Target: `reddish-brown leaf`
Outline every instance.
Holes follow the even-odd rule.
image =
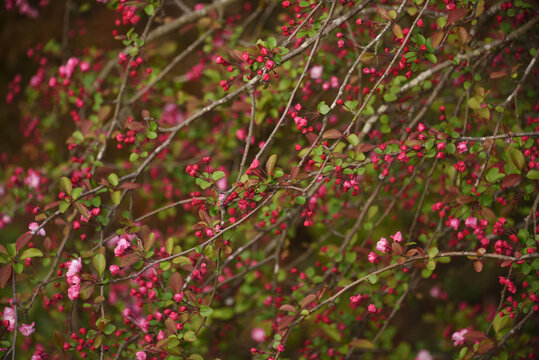
[[[50,209],[53,208],[57,207],[60,202],[61,201],[55,201],[51,202],[45,205],[44,210],[45,211]]]
[[[509,188],[514,186],[518,184],[521,180],[521,176],[517,174],[509,174],[511,175],[506,175],[502,181],[502,187]]]
[[[482,207],[481,213],[485,219],[486,218],[489,222],[495,222],[496,220],[496,216],[494,212],[489,208],[485,207]]]
[[[511,266],[511,264],[514,262],[511,260],[506,260],[502,262],[500,266],[502,267],[506,267]]]
[[[466,340],[475,341],[480,340],[487,339],[487,337],[483,332],[479,331],[472,330],[467,332],[463,335]]]
[[[327,285],[324,285],[324,287],[316,293],[318,294],[316,295],[318,300],[320,300],[325,292],[327,288]]]
[[[278,330],[282,330],[288,327],[293,321],[295,317],[296,316],[290,315],[286,315],[279,320],[278,325]]]
[[[12,274],[12,267],[11,263],[0,268],[0,288],[4,288],[7,283],[9,280]]]
[[[444,35],[442,31],[436,31],[432,34],[431,38],[431,42],[432,46],[436,49],[440,44],[442,40]]]
[[[15,247],[18,252],[21,249],[32,239],[33,235],[29,233],[23,233],[16,241]]]
[[[450,25],[456,22],[462,18],[466,15],[466,10],[462,8],[456,8],[448,14],[447,23],[449,25]]]
[[[211,219],[208,213],[204,210],[199,210],[199,218],[205,222],[209,227],[211,223]]]
[[[134,121],[132,122],[127,122],[125,125],[125,127],[131,130],[134,130],[138,132],[142,131],[146,129],[146,127],[143,123]]]
[[[481,341],[478,347],[477,352],[479,354],[484,354],[486,353],[494,347],[494,342],[490,339],[485,339]]]
[[[393,242],[392,245],[392,249],[393,253],[397,255],[401,255],[403,253],[403,249],[399,243]]]
[[[479,273],[480,272],[481,272],[483,267],[483,263],[480,261],[475,261],[474,263],[474,267],[475,271]]]
[[[365,153],[374,149],[377,148],[377,145],[366,143],[361,143],[363,144],[359,144],[358,151],[364,153]]]
[[[415,253],[416,255],[418,251],[415,247],[414,249],[411,249],[406,252],[406,256],[409,257],[411,257],[415,255]]]
[[[316,300],[316,295],[312,294],[308,294],[301,302],[301,309],[303,309]]]
[[[183,288],[184,280],[183,282],[183,277],[177,272],[175,272],[171,275],[170,280],[170,286],[174,294],[177,294],[181,292]]]
[[[337,139],[341,137],[342,135],[343,134],[339,131],[335,129],[329,129],[324,132],[322,138],[327,139]]]
[[[91,216],[90,213],[86,207],[82,203],[78,202],[74,202],[74,206],[77,210],[85,219],[89,220]]]
[[[476,199],[474,197],[467,195],[462,195],[457,198],[457,202],[460,204],[467,204],[475,202]]]
[[[496,79],[504,77],[508,75],[505,71],[495,71],[497,72],[492,72],[490,76],[491,79]]]
[[[176,322],[170,318],[169,317],[166,321],[165,319],[165,325],[168,330],[172,333],[176,334],[177,333]]]
[[[391,18],[387,10],[386,10],[382,8],[378,8],[377,11],[380,17],[381,17],[386,20],[391,20]]]
[[[120,267],[124,268],[134,264],[140,259],[140,255],[136,253],[131,253],[122,257],[122,258],[120,261]]]
[[[289,304],[284,304],[280,306],[279,310],[281,311],[292,312],[296,312],[296,308],[293,306]]]
[[[119,186],[119,188],[124,189],[133,190],[131,189],[136,189],[140,187],[140,184],[129,182],[128,183],[124,183]]]

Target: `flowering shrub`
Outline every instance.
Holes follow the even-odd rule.
[[[539,352],[537,335],[539,160],[539,98],[537,88],[537,7],[533,1],[448,0],[216,1],[104,0],[84,4],[69,0],[63,5],[14,0],[6,1],[6,17],[39,19],[46,10],[63,15],[63,33],[36,44],[25,52],[32,63],[31,75],[22,67],[6,87],[6,109],[16,110],[19,133],[13,149],[2,147],[0,177],[0,278],[2,313],[0,348],[5,359],[287,359],[488,359],[531,359]],[[97,15],[114,29],[111,34],[88,24]]]

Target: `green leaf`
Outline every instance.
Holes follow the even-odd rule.
[[[383,97],[386,102],[392,102],[397,100],[397,96],[393,93],[385,93]]]
[[[538,180],[539,178],[539,170],[533,169],[526,174],[526,177],[531,180]]]
[[[306,201],[305,197],[301,196],[297,196],[295,199],[296,203],[302,205],[303,205],[307,202]]]
[[[83,189],[82,187],[78,187],[74,189],[73,189],[71,193],[71,197],[75,200],[79,198],[83,191]]]
[[[104,255],[102,254],[98,254],[93,257],[92,262],[94,267],[97,271],[100,277],[101,277],[105,269],[106,265],[106,260]]]
[[[148,4],[148,5],[144,7],[144,9],[145,13],[149,16],[153,15],[155,10],[154,6],[152,4]]]
[[[129,157],[129,161],[132,162],[136,161],[139,157],[138,153],[131,153]]]
[[[215,171],[212,175],[212,179],[215,181],[217,181],[225,177],[225,175],[224,171]]]
[[[277,48],[277,41],[274,37],[270,37],[266,40],[267,48],[270,50],[275,48],[276,46]]]
[[[174,243],[174,238],[170,237],[172,238],[168,238],[165,244],[165,248],[166,252],[170,255],[172,255],[173,251]]]
[[[270,176],[271,176],[273,172],[277,158],[277,156],[276,154],[272,154],[268,159],[266,163],[266,171],[269,177]]]
[[[111,198],[112,202],[116,205],[119,205],[121,201],[121,192],[120,190],[116,190],[111,193]]]
[[[43,255],[42,251],[36,248],[29,248],[24,251],[21,256],[20,259],[23,260],[30,258],[37,257],[42,257]]]
[[[425,56],[425,58],[434,64],[438,63],[437,62],[437,59],[435,55],[432,53],[427,53],[423,56]]]
[[[508,322],[509,318],[508,314],[504,314],[506,315],[502,317],[498,311],[493,321],[493,328],[496,334],[498,334],[500,330],[502,330]]]
[[[331,110],[329,106],[323,101],[321,101],[318,105],[318,112],[322,114],[322,115],[326,115]]]
[[[60,188],[61,190],[69,195],[71,194],[72,190],[72,183],[70,179],[66,177],[61,177],[60,180]]]
[[[469,107],[475,110],[477,110],[481,108],[481,105],[478,100],[474,97],[473,97],[469,99],[467,103]]]
[[[432,261],[428,261],[426,268],[431,271],[435,270],[436,264],[435,262],[431,260]]]
[[[491,168],[490,168],[486,175],[486,177],[487,181],[491,183],[495,183],[505,177],[505,174],[501,173],[499,173],[499,169],[497,167],[493,167]]]
[[[357,135],[355,134],[351,134],[347,137],[347,141],[352,145],[355,146],[359,144],[359,139]]]
[[[375,284],[377,283],[378,279],[377,275],[373,274],[368,277],[369,282],[374,285]]]
[[[439,252],[438,248],[437,247],[433,247],[431,248],[430,248],[428,252],[428,256],[431,258],[434,258]]]
[[[66,201],[61,201],[59,204],[59,209],[61,213],[65,213],[69,207],[70,205],[70,203]]]
[[[214,312],[212,308],[208,306],[204,305],[201,305],[200,308],[200,314],[205,317],[207,317],[211,315]]]
[[[104,333],[107,335],[111,335],[116,329],[116,327],[112,324],[108,323],[103,330],[103,334]]]
[[[508,150],[508,154],[511,161],[516,168],[520,170],[524,167],[525,163],[525,158],[521,151],[515,148],[509,148]]]
[[[184,340],[190,342],[191,342],[195,341],[197,337],[196,337],[195,333],[191,330],[188,330],[184,335]]]
[[[111,187],[116,187],[119,183],[119,179],[117,175],[114,173],[110,173],[107,178],[108,182],[113,186]]]

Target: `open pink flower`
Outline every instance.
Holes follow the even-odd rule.
[[[388,243],[387,239],[383,238],[382,238],[377,242],[376,249],[377,250],[384,253],[387,252],[388,244]]]
[[[122,238],[118,241],[118,243],[115,249],[114,250],[115,256],[119,257],[122,256],[125,250],[130,247],[130,244],[126,239]]]
[[[147,356],[145,352],[143,351],[139,351],[137,352],[136,353],[136,359],[139,360],[146,360],[147,358]]]
[[[71,277],[79,273],[82,268],[82,262],[80,257],[79,256],[78,260],[72,260],[69,265],[68,270],[66,274],[67,277]]]
[[[461,330],[456,332],[452,334],[453,345],[456,346],[458,346],[464,344],[465,339],[464,336],[468,331],[467,329],[463,329]]]
[[[401,242],[402,240],[402,235],[400,231],[399,230],[396,234],[391,236],[392,239],[396,242]]]
[[[10,322],[9,323],[7,327],[8,331],[9,331],[13,332],[15,327],[15,313],[13,307],[9,306],[11,307],[8,307],[4,308],[3,316],[3,320],[6,321]]]
[[[265,341],[266,337],[265,331],[262,328],[256,327],[252,329],[251,334],[251,338],[255,341],[260,343],[261,342]]]
[[[23,336],[29,336],[36,331],[35,330],[34,325],[35,327],[35,322],[30,323],[32,324],[22,324],[19,328],[19,330]]]
[[[31,222],[28,227],[31,232],[32,230],[32,232],[39,227],[39,224],[36,222]],[[37,230],[37,235],[44,236],[46,236],[45,230],[42,227],[38,232]]]

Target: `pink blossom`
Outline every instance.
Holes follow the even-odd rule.
[[[374,263],[376,261],[377,257],[377,255],[373,252],[371,251],[368,255],[368,260],[369,262]]]
[[[468,217],[465,221],[465,225],[473,229],[477,228],[478,224],[477,218],[473,217]]]
[[[39,173],[29,168],[27,177],[24,179],[24,183],[30,187],[36,189],[38,188],[40,182],[40,178]]]
[[[256,327],[252,329],[251,334],[251,338],[256,342],[260,342],[258,343],[265,341],[266,337],[265,331],[262,328]]]
[[[455,231],[458,230],[459,224],[460,226],[460,222],[459,220],[455,218],[451,218],[447,223],[449,227],[453,228]]]
[[[376,307],[375,305],[371,303],[372,304],[368,305],[368,311],[372,313],[376,312]]]
[[[14,331],[15,325],[15,313],[13,307],[9,306],[11,307],[8,307],[4,308],[3,316],[3,320],[9,322],[9,324],[7,327],[8,330],[12,332]]]
[[[452,334],[453,345],[456,346],[461,345],[463,344],[465,340],[464,336],[468,331],[467,329],[463,329],[461,330],[456,332]]]
[[[114,250],[115,256],[119,257],[122,256],[125,250],[130,247],[130,244],[126,239],[122,238],[118,241],[118,243],[115,249]]]
[[[163,108],[161,119],[161,123],[168,125],[176,125],[181,123],[185,120],[185,116],[184,115],[180,110],[178,106],[174,103],[169,103],[164,104],[166,105]]]
[[[383,238],[382,238],[377,242],[376,249],[377,250],[383,253],[387,252],[388,244],[388,243],[387,239]]]
[[[39,226],[39,224],[35,222],[31,222],[28,227],[31,232],[34,232]],[[42,227],[38,232],[37,230],[37,234],[41,236],[46,236],[45,230]]]
[[[78,260],[74,260],[70,261],[70,262],[67,273],[66,274],[67,277],[71,277],[79,273],[82,268],[82,262],[80,257],[79,256]]]
[[[432,360],[432,356],[428,350],[424,350],[424,349],[419,351],[415,359],[416,360]]]
[[[395,242],[401,242],[402,240],[402,235],[400,231],[399,230],[396,234],[391,236],[391,237],[394,241]]]
[[[85,61],[80,63],[79,67],[82,72],[85,72],[89,70],[90,68],[90,66],[88,62]]]
[[[321,65],[316,65],[312,67],[310,71],[310,77],[313,79],[320,79],[322,75],[323,71],[323,66]]]
[[[250,169],[256,169],[259,165],[260,164],[258,159],[255,158],[249,168]]]
[[[468,151],[467,144],[466,142],[460,142],[459,144],[458,142],[457,149],[459,154],[462,153],[466,152]]]
[[[80,282],[79,284],[73,285],[69,287],[68,292],[68,298],[73,301],[74,300],[78,298],[80,293]]]
[[[35,327],[35,322],[32,322],[30,325],[26,324],[22,324],[19,328],[19,330],[23,336],[28,336],[35,332],[35,330],[34,325]]]
[[[144,332],[147,333],[149,328],[149,321],[145,318],[141,318],[136,321],[136,325]]]
[[[118,274],[120,270],[120,267],[116,265],[111,265],[109,268],[109,270],[113,276]]]
[[[139,351],[137,352],[136,353],[136,359],[139,360],[146,360],[147,358],[147,356],[145,352],[143,351]]]

